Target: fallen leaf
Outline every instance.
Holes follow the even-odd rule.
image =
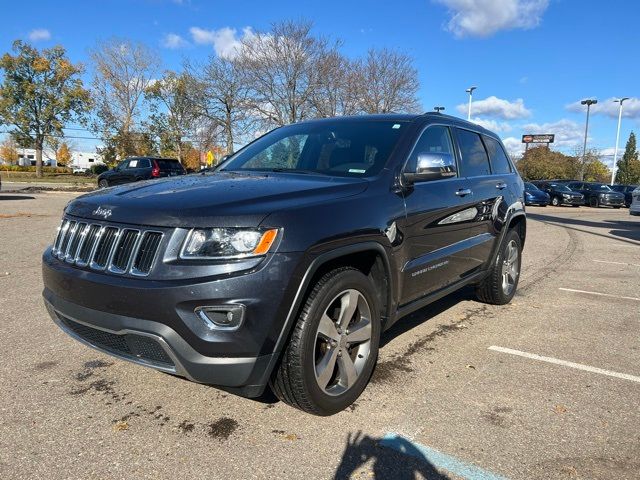
[[[300,438],[295,434],[288,434],[284,436],[285,439],[291,441],[297,440]]]
[[[553,409],[556,414],[563,414],[567,412],[567,408],[563,405],[559,404],[557,405],[555,405],[554,409]]]
[[[468,364],[467,363],[466,368],[470,369],[474,369],[475,371],[476,367],[474,365]]]

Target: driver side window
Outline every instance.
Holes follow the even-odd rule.
[[[427,153],[445,153],[453,156],[453,149],[450,131],[448,127],[438,125],[427,127],[422,134],[416,144],[408,159],[405,172],[416,172],[417,160],[419,155]]]

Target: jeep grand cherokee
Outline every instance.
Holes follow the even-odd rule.
[[[503,305],[511,300],[517,288],[526,231],[523,184],[497,136],[481,127],[449,116],[431,113],[423,115],[390,115],[313,120],[276,129],[239,150],[219,171],[108,188],[79,197],[68,204],[53,243],[43,254],[44,299],[52,319],[71,337],[111,355],[199,382],[216,385],[248,397],[260,396],[268,384],[282,401],[313,414],[328,415],[344,409],[360,396],[375,367],[381,333],[406,315],[466,285],[473,285],[480,301]]]

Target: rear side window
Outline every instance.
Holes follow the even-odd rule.
[[[490,173],[489,159],[479,134],[466,130],[457,129],[457,136],[461,154],[461,163],[460,165],[461,175],[465,177],[471,177],[491,174]]]
[[[448,127],[442,126],[432,126],[427,128],[421,135],[412,152],[407,163],[406,171],[411,172],[415,172],[417,164],[417,159],[420,154],[427,153],[447,153],[453,155],[453,148],[450,133]]]
[[[150,160],[148,159],[139,159],[138,162],[137,168],[149,168],[151,167]]]
[[[176,170],[180,171],[184,169],[178,160],[172,160],[160,159],[162,160],[157,160],[158,165],[161,170]]]
[[[498,174],[504,174],[511,173],[512,169],[508,158],[499,142],[490,137],[484,136],[485,145],[487,149],[491,163],[493,173]]]

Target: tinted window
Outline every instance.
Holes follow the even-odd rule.
[[[539,190],[536,185],[533,184],[528,182],[525,182],[524,185],[525,185],[525,189],[534,190]]]
[[[376,121],[324,121],[295,124],[277,129],[260,138],[233,156],[220,170],[286,171],[291,170],[314,172],[330,175],[347,176],[367,176],[377,174],[384,166],[404,129],[404,122]]]
[[[460,168],[462,176],[470,177],[490,174],[489,160],[479,134],[466,130],[462,130],[458,129],[457,134],[459,145],[461,152],[461,163]]]
[[[507,156],[499,142],[490,137],[484,136],[485,143],[489,156],[493,173],[500,174],[512,173],[511,166]]]
[[[165,170],[183,170],[182,166],[178,160],[163,159],[159,159],[155,161],[158,163],[160,169],[164,171]]]
[[[443,126],[430,126],[423,132],[415,146],[408,160],[406,172],[415,172],[417,164],[417,156],[424,153],[447,153],[453,155],[453,150],[451,136],[448,128]]]

